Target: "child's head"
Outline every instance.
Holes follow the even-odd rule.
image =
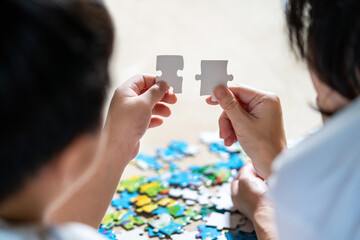
[[[289,0],[286,6],[287,21],[289,29],[289,36],[293,47],[308,64],[318,95],[318,100],[319,108],[323,107],[329,112],[334,112],[339,109],[345,104],[360,95],[360,1],[356,0]]]
[[[107,87],[109,84],[108,65],[113,43],[113,27],[108,13],[100,1],[79,0],[4,0],[0,4],[0,24],[2,31],[0,42],[0,106],[1,115],[0,160],[0,204],[23,190],[31,182],[36,180],[50,166],[60,172],[53,171],[61,181],[63,171],[67,171],[72,180],[77,180],[89,167],[93,162],[101,123],[101,113]]]

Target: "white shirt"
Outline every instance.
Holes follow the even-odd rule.
[[[348,107],[326,122],[324,127],[294,147],[280,155],[273,165],[273,176],[269,179],[270,195],[274,202],[278,232],[280,240],[330,240],[334,239],[349,240],[360,239],[360,99],[358,98]]]
[[[59,226],[53,226],[43,227],[36,225],[31,225],[15,226],[9,225],[4,221],[0,220],[0,239],[3,240],[86,240],[107,240],[95,230],[89,226],[83,224],[77,223],[70,223]]]

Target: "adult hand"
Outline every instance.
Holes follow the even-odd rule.
[[[229,146],[238,141],[253,162],[255,169],[259,176],[265,179],[271,174],[271,165],[276,156],[286,147],[286,140],[283,125],[282,112],[279,98],[275,94],[244,86],[233,87],[227,88],[223,86],[219,86],[213,91],[218,102],[212,102],[210,97],[206,100],[208,104],[214,105],[218,104],[222,107],[223,111],[219,119],[220,137],[225,140],[225,145]]]
[[[164,81],[156,83],[156,77],[149,75],[136,75],[129,80],[120,87],[116,89],[111,102],[108,113],[105,128],[108,134],[108,140],[112,145],[119,146],[124,146],[129,152],[129,160],[133,158],[137,155],[139,148],[139,141],[148,128],[159,127],[164,121],[159,117],[168,117],[172,114],[170,108],[163,103],[173,104],[176,103],[177,99],[176,95],[168,92],[169,88]]]

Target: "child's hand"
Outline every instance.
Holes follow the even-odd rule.
[[[240,169],[238,174],[234,180],[233,180],[231,188],[232,198],[235,207],[248,218],[252,220],[254,219],[254,215],[259,207],[266,203],[266,199],[264,195],[267,191],[267,187],[265,183],[256,173],[251,162],[248,162]]]
[[[229,146],[238,141],[252,160],[256,171],[262,178],[266,179],[271,174],[271,165],[276,156],[286,147],[286,142],[283,124],[281,105],[278,97],[271,93],[258,90],[243,86],[227,88],[221,85],[215,89],[215,95],[219,103],[213,102],[208,97],[207,102],[212,105],[219,104],[224,110],[219,119],[220,137],[225,140],[225,144]]]
[[[257,175],[251,162],[244,165],[239,171],[237,177],[233,180],[231,188],[232,198],[235,207],[250,220],[251,220],[255,229],[258,239],[274,240],[277,239],[276,228],[274,216],[274,209],[271,201],[267,198],[266,193],[268,189],[264,181]]]
[[[150,128],[159,126],[163,123],[163,119],[155,116],[169,117],[171,113],[170,108],[160,102],[171,104],[176,103],[177,99],[175,94],[167,92],[168,88],[165,82],[156,83],[156,79],[155,76],[147,75],[136,75],[116,90],[112,99],[109,110],[105,127],[108,134],[109,143],[117,148],[122,147],[122,151],[126,150],[125,154],[129,154],[129,160],[133,158],[137,155],[139,148],[139,141],[149,127]]]

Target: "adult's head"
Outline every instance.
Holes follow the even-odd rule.
[[[68,172],[74,180],[84,173],[93,162],[93,154],[95,150],[101,121],[101,113],[107,87],[109,83],[108,66],[113,44],[113,27],[108,12],[99,1],[77,0],[4,0],[0,4],[0,24],[2,32],[0,40],[0,109],[1,113],[0,154],[0,203],[4,201],[19,191],[29,182],[37,178],[49,164],[56,164]],[[70,160],[64,162],[65,157]]]
[[[324,113],[331,114],[335,112],[360,95],[360,1],[356,0],[288,0],[286,7],[286,13],[289,32],[289,37],[293,48],[298,54],[302,58],[307,61],[318,95],[318,103],[319,107]]]

